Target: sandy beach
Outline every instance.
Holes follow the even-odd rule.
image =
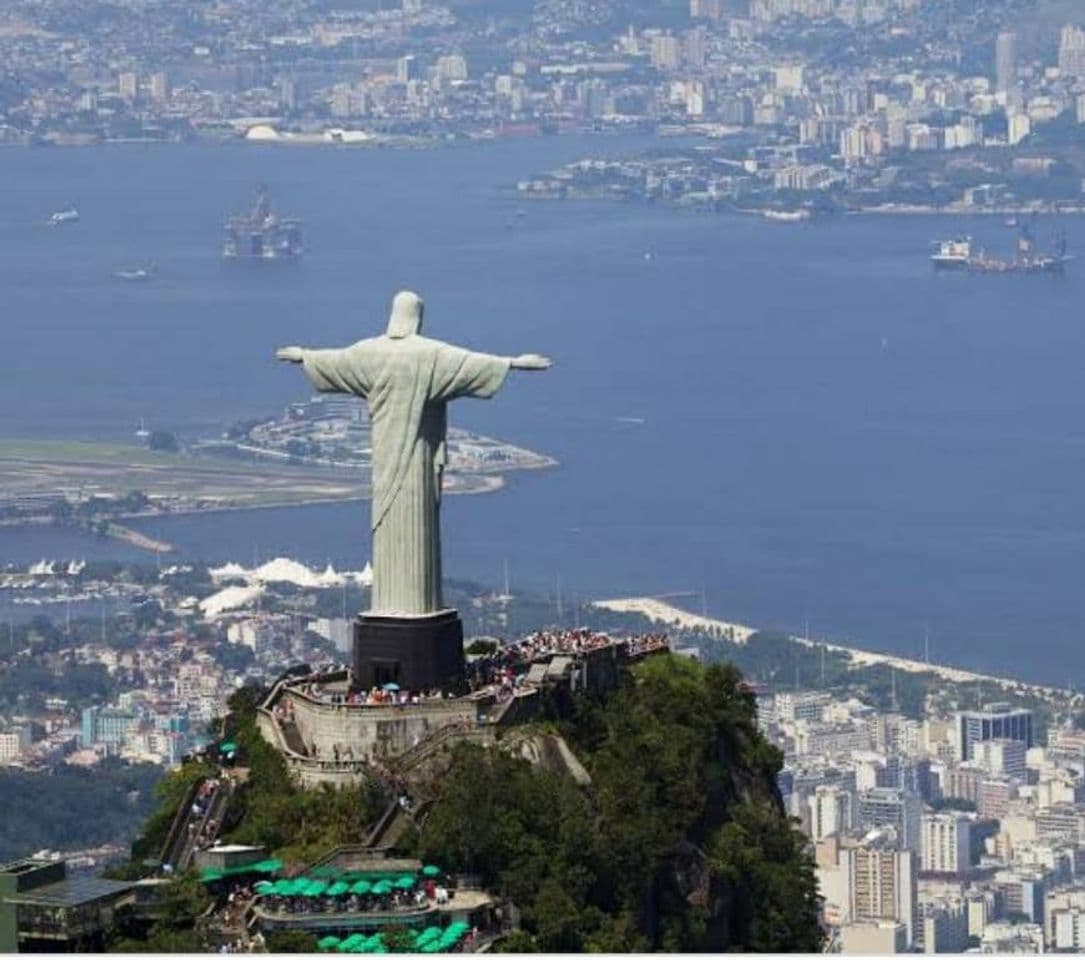
[[[1012,678],[989,675],[940,664],[929,663],[822,641],[790,636],[791,641],[811,647],[823,647],[827,650],[844,654],[848,657],[853,668],[884,664],[903,671],[918,673],[929,672],[949,681],[959,683],[986,682],[1020,693],[1065,699],[1069,692],[1065,689],[1033,684]],[[629,597],[593,601],[593,606],[619,613],[639,614],[662,625],[687,630],[699,630],[721,636],[737,644],[743,644],[758,630],[751,626],[694,614],[666,602],[650,597]]]

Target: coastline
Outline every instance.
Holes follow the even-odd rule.
[[[957,683],[992,683],[1006,690],[1048,698],[1065,699],[1069,693],[1067,689],[1032,683],[1013,678],[982,673],[942,664],[930,663],[849,646],[789,635],[790,641],[812,648],[822,647],[829,651],[847,655],[853,670],[876,665],[885,665],[911,673],[931,673],[947,681]],[[627,597],[591,601],[592,606],[618,613],[638,614],[661,624],[684,629],[705,630],[721,635],[737,645],[744,645],[757,630],[751,626],[691,613],[673,605],[650,597]]]

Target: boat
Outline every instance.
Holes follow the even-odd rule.
[[[64,210],[53,213],[47,222],[51,226],[56,226],[79,221],[80,217],[78,211],[74,208],[69,208]]]
[[[136,268],[134,269],[121,269],[114,271],[112,275],[114,279],[127,282],[144,282],[148,280],[154,275],[154,268]]]
[[[959,237],[949,240],[938,241],[938,252],[932,255],[930,259],[936,270],[967,270],[972,257],[972,237]]]
[[[802,222],[811,219],[811,212],[806,209],[788,211],[769,209],[765,209],[761,211],[763,217],[768,220],[776,222],[789,223]]]
[[[938,241],[938,251],[929,258],[936,270],[964,270],[971,273],[996,274],[1021,273],[1064,273],[1065,265],[1073,258],[1067,252],[1067,242],[1065,236],[1060,236],[1052,252],[1038,251],[1030,228],[1026,225],[1021,227],[1013,258],[1004,258],[991,255],[982,250],[974,252],[971,237]]]
[[[1019,226],[1019,222],[1016,216],[1010,216],[1004,221],[1004,225],[1008,228],[1016,228]]]
[[[279,217],[272,209],[266,186],[259,185],[256,201],[250,213],[229,218],[225,226],[225,234],[222,247],[222,256],[226,259],[293,259],[301,256],[303,251],[300,219]]]

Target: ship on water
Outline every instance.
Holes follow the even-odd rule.
[[[229,218],[226,224],[222,250],[223,257],[227,259],[291,259],[300,257],[303,251],[301,227],[301,221],[297,219],[280,217],[272,209],[266,186],[260,184],[254,206],[249,213]]]
[[[60,211],[54,212],[46,223],[51,226],[58,226],[67,223],[73,223],[79,221],[80,216],[77,210],[73,207]]]
[[[930,258],[935,269],[965,271],[973,273],[1052,273],[1061,274],[1072,257],[1068,254],[1065,236],[1059,236],[1052,251],[1045,252],[1038,249],[1031,229],[1025,224],[1020,229],[1013,256],[1009,258],[994,256],[975,248],[971,237],[966,236],[937,242],[938,249]]]

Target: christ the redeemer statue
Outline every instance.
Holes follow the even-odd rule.
[[[547,358],[530,353],[513,358],[478,353],[421,336],[423,301],[415,294],[404,290],[395,296],[386,335],[365,339],[342,349],[281,348],[277,359],[301,364],[317,391],[351,393],[367,400],[372,427],[372,558],[374,575],[370,614],[386,617],[427,617],[443,610],[439,510],[445,452],[447,402],[462,397],[491,398],[502,385],[510,369],[543,370],[551,366]]]

